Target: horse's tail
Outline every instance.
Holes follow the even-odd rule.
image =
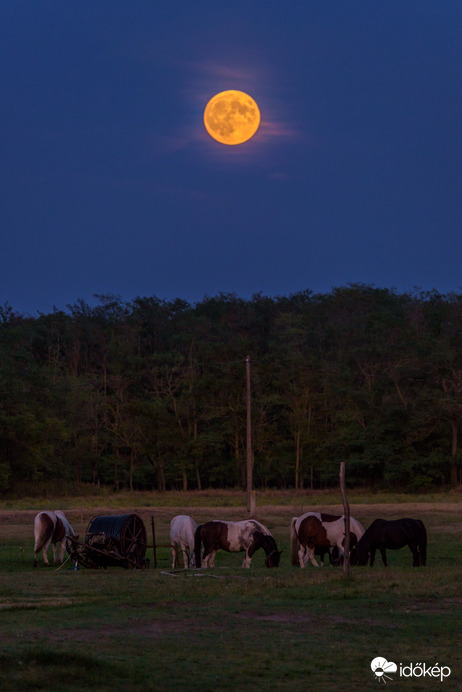
[[[291,561],[292,565],[296,566],[300,566],[299,558],[298,553],[300,546],[295,526],[297,519],[295,516],[292,520],[290,528],[290,534],[291,556]]]
[[[41,539],[41,513],[35,517],[34,522],[34,552],[38,552],[41,548],[44,542]]]
[[[51,538],[54,532],[55,522],[48,512],[41,512],[35,517],[34,524],[34,552],[36,553],[40,551]]]
[[[417,520],[421,528],[421,533],[419,543],[420,561],[420,565],[426,566],[427,552],[427,532],[424,524],[421,520]]]
[[[196,530],[194,536],[194,548],[195,564],[196,568],[201,568],[202,564],[201,553],[201,547],[202,539],[201,534],[203,525],[199,525]]]

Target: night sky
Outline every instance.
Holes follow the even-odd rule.
[[[257,293],[275,297],[309,289],[320,293],[355,282],[404,291],[422,290],[459,291],[462,285],[462,3],[458,0],[373,0],[233,1],[227,3],[185,0],[4,0],[0,7],[0,101],[1,165],[0,302],[23,314],[47,313],[82,300],[96,305],[95,295],[113,294],[129,301],[140,295],[197,302],[222,292],[250,298]],[[213,140],[203,128],[203,110],[211,95],[230,88],[248,92],[260,106],[262,123],[254,138],[243,144],[229,147]]]

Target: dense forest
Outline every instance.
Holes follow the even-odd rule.
[[[459,434],[462,418],[462,295],[433,292],[403,293],[356,283],[321,294],[308,291],[272,299],[259,294],[248,300],[224,293],[193,304],[144,296],[128,302],[114,296],[95,296],[96,307],[82,302],[35,317],[19,314],[6,303],[0,311],[0,493],[45,482],[89,483],[121,488],[163,490],[246,486],[246,357],[250,357],[252,429],[255,488],[323,488],[338,483],[339,461],[346,460],[349,485],[417,491],[460,484]]]

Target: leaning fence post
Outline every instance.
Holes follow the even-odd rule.
[[[344,512],[345,531],[344,546],[344,553],[343,572],[346,577],[349,577],[350,557],[350,510],[346,494],[345,469],[345,462],[341,461],[340,464],[340,488],[342,497]]]
[[[157,560],[156,547],[155,526],[154,522],[154,518],[151,514],[151,525],[152,529],[153,545],[154,568],[157,568]]]

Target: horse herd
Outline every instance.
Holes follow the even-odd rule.
[[[178,515],[172,519],[170,527],[170,542],[173,560],[172,569],[177,568],[181,549],[184,568],[213,567],[216,552],[220,550],[228,552],[245,552],[242,567],[250,567],[252,556],[261,547],[265,553],[265,565],[270,568],[279,566],[281,553],[274,538],[266,526],[254,519],[235,522],[217,520],[209,521],[198,526],[192,518],[186,515]],[[390,521],[376,518],[366,531],[360,522],[350,516],[350,562],[354,565],[374,564],[376,550],[380,551],[383,563],[387,567],[386,549],[399,549],[407,545],[413,554],[413,566],[426,565],[427,532],[421,520],[406,518]],[[339,564],[344,558],[345,517],[317,512],[307,512],[301,516],[293,518],[290,525],[290,541],[291,563],[295,566],[305,567],[310,561],[315,567],[319,566],[315,556],[319,557],[322,565],[327,552],[331,564]],[[34,567],[38,562],[38,554],[42,551],[44,564],[49,565],[47,554],[48,548],[52,544],[54,563],[62,562],[67,538],[74,536],[74,532],[63,512],[41,511],[34,520],[35,554]],[[57,545],[60,545],[60,555],[57,559]]]

